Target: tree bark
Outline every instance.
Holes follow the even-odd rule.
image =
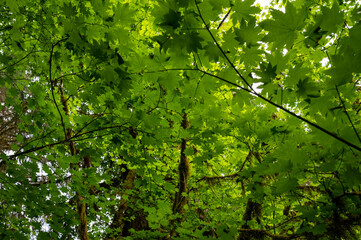
[[[190,174],[190,170],[189,161],[185,153],[187,146],[187,139],[182,137],[181,148],[180,161],[178,167],[179,175],[178,192],[176,192],[175,197],[173,204],[173,213],[176,214],[176,213],[183,214],[184,212],[184,205],[185,207],[187,201],[185,195],[184,197],[184,193],[186,193],[188,186],[188,181]],[[183,114],[183,119],[181,125],[184,130],[190,127],[187,117],[187,114]]]
[[[129,170],[124,181],[121,198],[120,204],[118,205],[118,209],[114,212],[113,220],[110,226],[110,229],[116,230],[117,233],[113,234],[114,235],[109,234],[106,239],[109,240],[118,239],[120,236],[122,232],[123,228],[123,221],[126,211],[127,210],[129,201],[128,200],[129,195],[125,192],[128,190],[132,189],[134,185],[134,181],[136,177],[136,170]]]
[[[80,223],[78,227],[78,234],[80,239],[83,240],[90,240],[89,236],[88,235],[87,222],[86,203],[84,203],[84,199],[77,191],[76,194],[76,198],[77,212],[79,217]],[[66,135],[66,139],[67,141],[68,139],[69,143],[70,152],[72,156],[76,155],[77,153],[74,142],[70,139],[73,135],[73,131],[70,127],[69,129],[68,127]],[[61,96],[61,102],[63,106],[63,110],[65,111],[65,115],[69,116],[69,110],[65,96],[64,91],[61,86],[59,89]],[[91,161],[89,157],[90,156],[85,156],[83,160],[83,168],[87,168],[91,166]],[[70,168],[74,169],[74,168],[73,164],[70,164]]]

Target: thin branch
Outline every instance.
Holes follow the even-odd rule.
[[[220,176],[214,176],[208,177],[210,176],[205,176],[196,181],[198,184],[198,182],[206,180],[206,181],[211,180],[215,180],[226,179],[231,178],[232,179],[239,176],[239,173],[243,171],[244,168],[246,163],[251,159],[253,154],[251,150],[249,153],[243,162],[243,163],[240,169],[236,172],[230,175]]]
[[[100,128],[91,130],[77,135],[74,135],[74,137],[78,137],[88,134],[95,132],[96,132],[104,130],[116,128],[120,128],[125,127],[123,126],[129,123],[127,122],[125,123],[124,123],[120,125],[111,126],[105,127]]]
[[[34,49],[35,49],[36,45],[36,43],[35,43],[33,48],[32,48],[30,52],[20,59],[12,64],[5,67],[1,69],[0,70],[1,71],[2,71],[10,67],[14,66],[25,59],[31,54],[32,54]]]
[[[10,158],[26,154],[27,153],[33,152],[44,148],[44,146],[46,147],[50,147],[55,146],[52,144],[46,145],[39,147],[41,149],[37,149],[37,147],[36,150],[28,152],[20,152],[21,148],[22,149],[31,143],[38,140],[42,139],[46,137],[55,131],[56,130],[53,130],[43,136],[28,142],[28,143],[21,147],[14,155],[10,156]],[[74,136],[67,140],[70,140],[78,137],[85,134],[78,135],[83,131],[83,130],[97,119],[100,115],[98,116],[87,123],[74,134]],[[56,143],[55,145],[56,145],[67,142],[67,141],[62,140],[62,141]],[[36,149],[34,148],[32,148],[32,149]],[[99,129],[102,130],[104,129]]]
[[[143,72],[143,74],[148,73],[157,73],[169,71],[193,71],[191,70],[195,71],[199,71],[198,70],[197,68],[172,68],[168,69],[164,68],[166,69],[155,70],[157,71],[151,71]],[[132,73],[135,74],[140,74],[138,73]]]
[[[216,45],[224,57],[230,65],[235,71],[237,74],[243,81],[248,87],[251,91],[255,92],[252,87],[248,82],[238,70],[233,63],[228,57],[219,44],[210,30],[203,17],[199,8],[199,6],[197,0],[195,0],[195,3],[200,17],[208,32]]]
[[[71,179],[71,177],[67,177],[63,179],[56,179],[55,181],[49,180],[38,181],[34,182],[29,182],[29,185],[34,186],[39,186],[47,184],[56,183],[56,184],[65,183],[63,182],[68,183]]]
[[[19,153],[21,150],[22,149],[24,148],[33,142],[46,138],[46,137],[55,132],[55,130],[52,130],[48,133],[47,133],[44,135],[40,137],[32,139],[25,144],[20,147],[15,154]]]
[[[231,7],[225,16],[220,23],[217,28],[217,30],[222,26],[224,22],[228,17],[232,9]]]
[[[91,124],[101,116],[102,116],[104,115],[107,108],[106,106],[106,108],[103,113],[102,113],[98,115],[90,121],[87,123],[75,133],[76,136],[80,133],[88,126]]]
[[[65,41],[67,38],[63,39],[61,39],[54,44],[52,46],[51,53],[50,51],[49,68],[49,79],[51,86],[51,90],[53,101],[55,105],[60,116],[60,118],[62,126],[64,133],[65,139],[67,136],[65,128],[64,120],[56,100],[55,97],[54,91],[54,87],[55,81],[52,80],[52,60],[53,56],[54,48],[63,41]]]
[[[341,102],[342,106],[349,121],[360,143],[361,143],[361,139],[351,119],[349,115],[345,105],[342,99],[339,91],[337,86],[336,85],[336,90],[339,98]]]
[[[358,192],[346,192],[338,196],[334,197],[336,199],[342,198],[346,196],[361,196],[361,192],[360,191]]]
[[[38,147],[32,148],[22,152],[16,153],[14,154],[9,156],[9,159],[12,159],[16,157],[30,153],[35,152],[39,150],[41,150],[48,147],[51,147],[68,142],[71,138],[69,139],[65,139],[54,143],[48,144]]]
[[[230,81],[216,75],[212,74],[200,69],[197,70],[201,72],[202,72],[202,73],[207,75],[218,79],[229,84],[241,89],[248,92],[248,93],[253,94],[255,94],[252,91],[239,85],[239,84],[234,83]]]
[[[39,147],[32,148],[22,152],[16,153],[12,155],[9,156],[9,159],[12,159],[16,157],[24,155],[30,153],[35,152],[39,150],[41,150],[45,148],[49,148],[60,144],[64,144],[72,140],[84,135],[99,131],[105,130],[107,129],[120,128],[125,127],[123,126],[129,123],[127,122],[120,125],[111,126],[107,127],[97,128],[99,129],[94,129],[90,131],[75,135],[72,136],[66,139],[62,140],[49,144],[44,145]]]
[[[74,142],[79,142],[91,139],[100,138],[106,136],[112,135],[112,133],[104,133],[106,134],[91,136],[78,139],[72,140]]]
[[[70,76],[78,76],[79,73],[86,71],[87,70],[81,70],[81,71],[73,73],[65,74],[55,79],[54,78],[54,82],[55,82],[62,78]]]
[[[299,119],[300,120],[312,126],[321,131],[343,143],[361,152],[361,148],[350,142],[329,131],[322,127],[306,119],[287,109],[282,106],[275,103],[256,92],[234,65],[230,60],[221,47],[210,30],[205,21],[203,17],[199,8],[197,0],[195,0],[195,3],[200,17],[208,32],[216,45],[224,57],[237,74],[243,81],[248,87],[249,89],[245,90],[245,88],[237,84],[231,82],[227,80],[224,82],[226,82],[234,86],[236,86],[258,97],[272,105]],[[225,81],[223,79],[216,77],[219,79],[223,81]],[[200,70],[198,71],[205,72],[201,70]]]
[[[320,126],[289,110],[282,106],[277,104],[266,98],[256,92],[252,92],[247,89],[246,91],[260,98],[270,104],[282,110],[291,115],[308,124],[323,132],[328,135],[349,146],[361,152],[361,148],[350,142],[342,138],[335,134]],[[238,86],[238,87],[242,89],[242,90],[246,90],[239,85]],[[237,86],[237,84],[232,83],[232,85],[236,85]]]

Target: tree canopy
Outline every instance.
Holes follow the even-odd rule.
[[[361,237],[361,140],[360,136],[361,84],[361,7],[359,1],[327,0],[275,0],[269,6],[261,7],[253,0],[86,0],[2,0],[0,14],[0,217],[0,239],[237,239],[356,239]]]

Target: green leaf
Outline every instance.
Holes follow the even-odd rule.
[[[356,1],[272,1],[261,10],[254,0],[168,0],[150,1],[128,0],[54,1],[4,0],[0,16],[0,159],[0,239],[55,239],[59,238],[86,239],[165,239],[170,237],[176,239],[249,239],[261,237],[313,239],[359,239],[361,234],[356,223],[360,222],[360,142],[356,133],[361,134],[360,112],[361,44],[360,4]],[[256,92],[247,92],[246,80]]]
[[[296,92],[298,95],[304,98],[311,97],[315,98],[320,96],[320,90],[316,82],[315,82],[308,78],[306,78],[304,79],[299,81],[297,85],[298,90]]]
[[[264,52],[260,50],[256,47],[252,47],[250,48],[244,48],[241,55],[245,65],[248,66],[257,66],[262,60],[261,54]]]
[[[11,11],[15,13],[18,12],[19,12],[19,3],[23,2],[21,1],[16,1],[10,0],[6,0],[6,4],[10,9]]]
[[[331,7],[332,8],[324,7],[326,6],[321,7],[322,15],[319,16],[318,20],[320,24],[321,29],[330,32],[336,32],[338,26],[344,23],[344,17],[343,13],[339,7],[339,6],[336,0]]]
[[[343,48],[343,50],[340,54],[334,55],[330,58],[332,58],[332,68],[326,71],[326,75],[327,74],[331,76],[331,78],[328,83],[332,86],[336,85],[338,86],[343,85],[350,82],[352,79],[352,73],[355,72],[359,73],[361,70],[358,65],[353,64],[361,60],[361,52],[356,52],[348,45]]]
[[[187,148],[185,152],[185,155],[190,156],[194,155],[194,149],[192,148]]]
[[[170,27],[173,29],[180,27],[180,23],[182,20],[183,19],[180,12],[175,12],[173,9],[169,9],[169,11],[163,18],[163,22],[160,24],[161,26]]]
[[[290,191],[294,191],[298,185],[298,183],[297,179],[294,178],[284,177],[277,181],[277,184],[275,190],[276,193],[279,194],[289,193]]]
[[[133,21],[135,14],[136,10],[132,8],[130,4],[128,3],[122,4],[124,3],[119,2],[114,9],[114,22],[119,22],[119,25],[120,23],[122,27],[130,25]]]
[[[272,66],[271,62],[266,65],[265,63],[262,63],[260,66],[260,71],[258,72],[257,73],[258,76],[262,78],[259,80],[265,84],[263,85],[270,83],[275,80],[277,75],[276,72],[277,66]]]
[[[248,48],[259,44],[257,42],[261,40],[262,36],[260,32],[261,28],[260,27],[256,25],[256,18],[252,18],[247,22],[243,19],[240,24],[240,28],[236,28],[235,33],[237,37],[235,38],[242,46],[245,42]]]
[[[173,44],[177,45],[181,51],[182,51],[186,50],[188,53],[197,52],[198,50],[203,48],[202,46],[202,42],[204,41],[202,37],[200,37],[200,34],[194,31],[189,33],[175,36],[174,37]]]
[[[290,48],[294,42],[298,35],[298,31],[301,30],[304,25],[304,20],[306,17],[306,11],[303,9],[298,10],[294,7],[292,3],[288,2],[286,6],[286,11],[284,12],[277,10],[272,10],[271,15],[272,13],[273,20],[268,19],[261,22],[261,27],[268,31],[268,34],[264,37],[263,41],[270,42],[274,43],[276,47],[282,48],[285,44],[287,48]]]
[[[233,22],[235,26],[238,21],[253,19],[253,15],[258,13],[261,11],[259,7],[254,6],[254,0],[243,0],[241,1],[234,1],[232,8],[233,12],[234,10]]]
[[[207,44],[204,48],[205,52],[205,54],[209,59],[210,62],[217,62],[221,56],[221,54],[219,50],[216,45],[212,42],[207,42]]]

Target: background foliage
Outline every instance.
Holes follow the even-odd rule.
[[[7,239],[258,239],[344,239],[359,238],[361,218],[360,119],[361,26],[360,3],[356,1],[331,1],[315,0],[275,1],[263,10],[252,0],[169,0],[155,1],[125,0],[93,0],[85,1],[63,0],[2,0],[0,14],[0,83],[1,87],[0,154],[0,239]]]

